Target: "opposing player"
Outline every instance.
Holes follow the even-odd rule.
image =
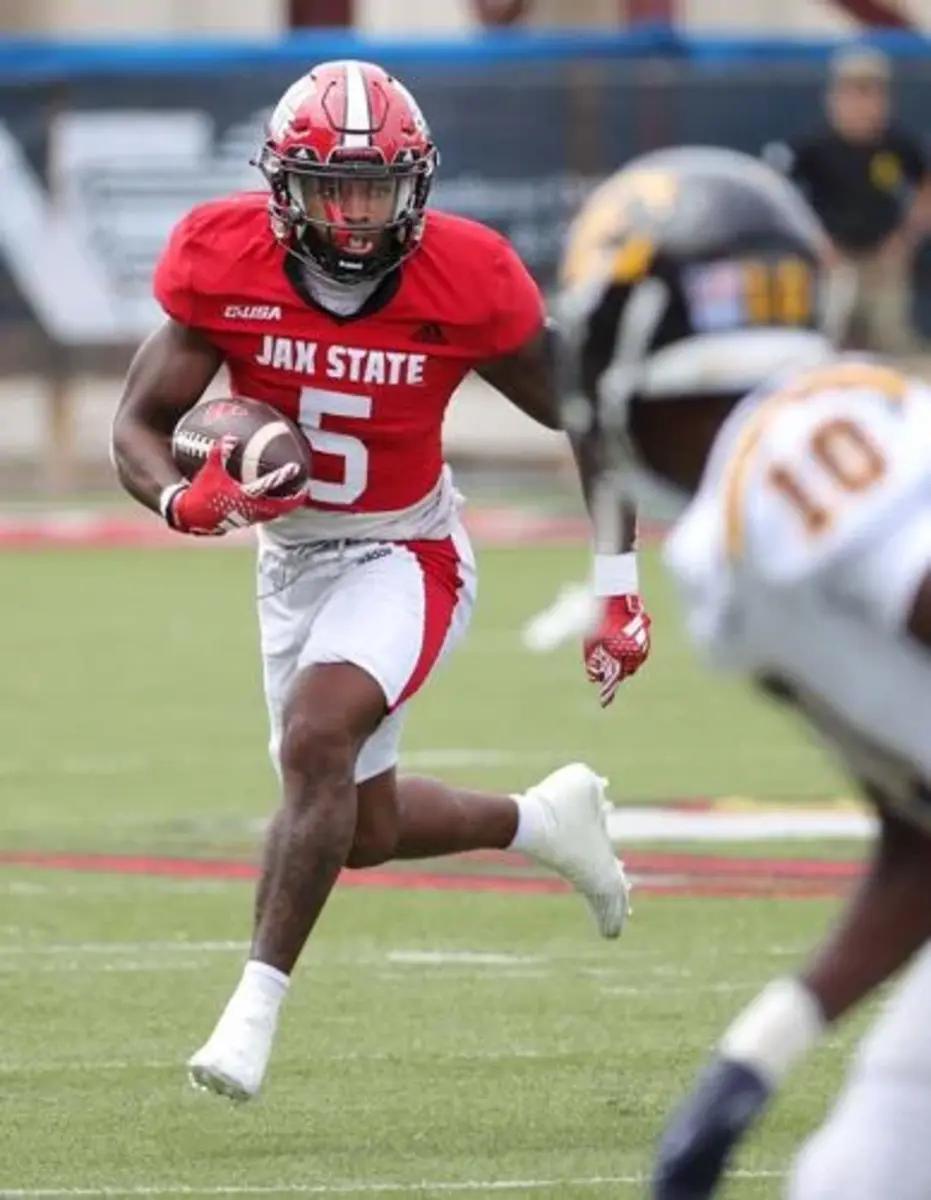
[[[680,149],[646,156],[611,178],[581,212],[567,246],[563,316],[567,332],[569,401],[579,412],[597,412],[605,429],[606,455],[625,465],[641,496],[652,490],[682,513],[667,543],[665,558],[681,589],[692,636],[720,667],[745,672],[796,708],[837,752],[878,808],[880,831],[869,870],[836,928],[802,971],[770,984],[729,1027],[702,1079],[672,1119],[660,1146],[653,1187],[656,1200],[699,1200],[713,1193],[731,1150],[793,1066],[835,1020],[916,955],[915,963],[859,1053],[851,1078],[827,1123],[800,1154],[789,1189],[792,1200],[917,1200],[931,1196],[931,1032],[931,949],[925,949],[931,929],[931,392],[880,363],[835,358],[827,332],[820,230],[804,202],[767,167],[726,150]]]
[[[476,369],[517,405],[546,426],[558,424],[540,294],[506,240],[481,225],[425,209],[437,156],[423,117],[407,89],[377,66],[350,61],[320,65],[292,86],[275,108],[259,163],[269,188],[197,207],[179,223],[156,270],[155,291],[169,318],[140,349],[131,368],[114,428],[114,457],[125,488],[180,533],[217,534],[234,524],[260,523],[260,628],[273,758],[281,773],[282,799],[267,836],[250,960],[211,1037],[188,1064],[194,1083],[238,1099],[254,1096],[263,1080],[289,975],[341,869],[484,847],[510,847],[530,854],[570,880],[590,903],[603,936],[617,936],[627,912],[627,883],[606,835],[603,780],[582,764],[564,767],[519,797],[477,794],[426,779],[395,775],[406,704],[466,630],[475,595],[475,566],[456,512],[460,503],[442,458],[441,423],[450,395],[469,370]],[[223,364],[234,392],[266,402],[300,423],[313,451],[309,495],[275,499],[259,481],[246,491],[227,474],[220,445],[191,484],[182,479],[168,449],[174,422],[195,403]],[[643,656],[609,608],[628,599],[607,599],[603,636],[606,656]],[[605,558],[604,575],[618,593],[635,591],[629,555]]]

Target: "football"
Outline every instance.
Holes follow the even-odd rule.
[[[215,441],[228,434],[237,438],[237,444],[227,462],[227,470],[240,483],[249,484],[259,477],[292,462],[300,465],[300,471],[292,480],[269,492],[270,497],[292,495],[307,482],[310,472],[310,446],[298,426],[288,418],[267,404],[247,398],[235,397],[202,401],[182,416],[173,430],[171,449],[176,464],[186,478],[191,479],[203,465]]]

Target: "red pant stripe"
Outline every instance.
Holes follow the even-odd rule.
[[[424,589],[424,630],[420,654],[409,679],[393,707],[396,707],[415,694],[430,674],[441,652],[450,628],[462,585],[459,569],[459,557],[452,537],[441,540],[417,540],[403,543],[415,556],[421,569]]]

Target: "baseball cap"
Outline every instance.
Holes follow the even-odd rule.
[[[870,82],[884,84],[890,81],[892,72],[889,58],[879,50],[861,45],[842,48],[831,57],[829,71],[833,82]]]

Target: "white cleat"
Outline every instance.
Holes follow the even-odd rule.
[[[600,933],[607,938],[618,937],[630,912],[630,887],[622,863],[617,857],[608,835],[606,815],[613,806],[605,798],[607,781],[584,764],[574,763],[558,769],[524,794],[538,801],[542,820],[523,849],[535,859],[567,879],[584,897],[592,910]]]
[[[238,1102],[244,1102],[254,1097],[260,1090],[270,1056],[277,1023],[277,1010],[260,1004],[245,1006],[231,1003],[224,1012],[209,1040],[187,1062],[190,1083],[197,1089],[212,1092]]]

